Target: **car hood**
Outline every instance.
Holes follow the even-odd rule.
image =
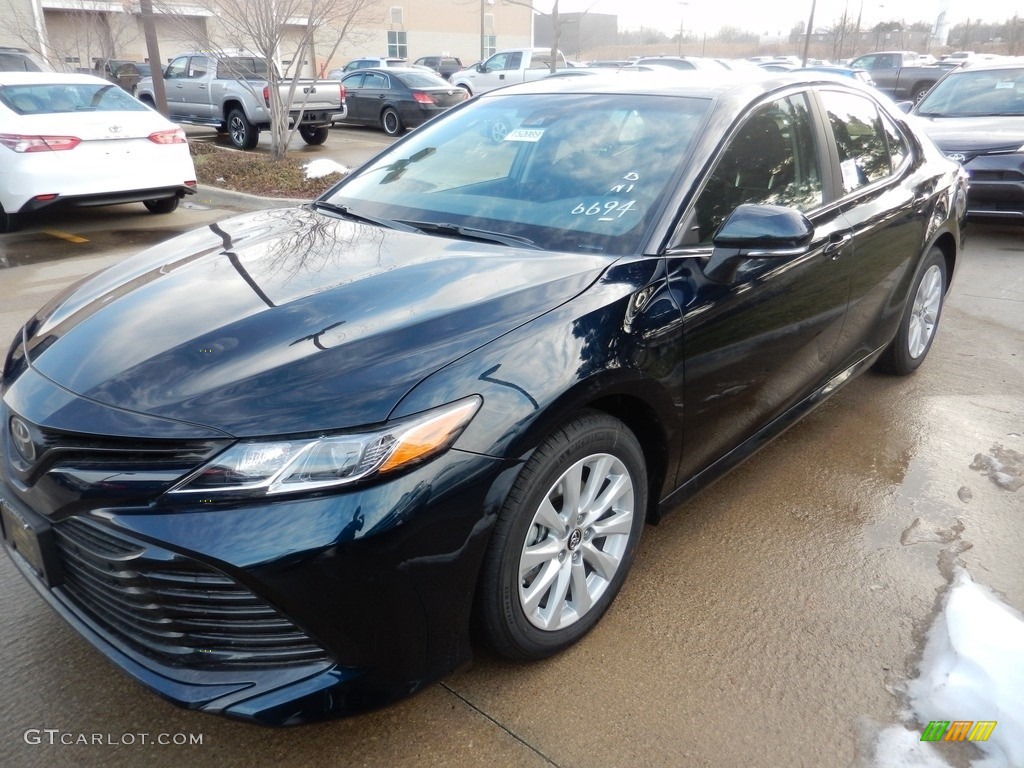
[[[978,153],[997,150],[1018,149],[1024,145],[1024,117],[1008,116],[962,117],[929,117],[918,115],[918,119],[924,132],[944,151],[964,151]]]
[[[181,236],[86,280],[51,302],[26,327],[25,353],[33,369],[61,387],[90,400],[137,413],[211,427],[239,437],[342,428],[384,421],[401,398],[424,377],[497,337],[580,294],[610,264],[610,256],[555,254],[399,232],[334,219],[302,207],[252,213]]]

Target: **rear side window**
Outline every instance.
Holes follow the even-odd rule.
[[[825,91],[822,96],[838,149],[844,192],[848,193],[891,176],[907,152],[906,146],[895,127],[889,126],[899,140],[892,149],[899,162],[894,163],[890,148],[890,141],[876,105],[868,98],[855,94]]]
[[[0,52],[0,71],[42,71],[40,67],[27,56],[18,53],[8,52]]]
[[[220,79],[268,79],[269,72],[265,61],[251,57],[231,57],[217,61],[217,68],[216,77]]]
[[[0,87],[0,102],[18,114],[49,114],[67,112],[145,111],[146,107],[128,95],[124,90],[113,84],[38,84]]]

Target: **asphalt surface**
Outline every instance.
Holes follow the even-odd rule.
[[[904,719],[900,684],[914,676],[927,630],[957,566],[1024,612],[1024,489],[1012,490],[991,477],[985,457],[999,457],[1012,472],[1024,475],[1024,226],[975,223],[929,359],[915,375],[901,379],[870,373],[856,380],[759,454],[645,533],[631,576],[610,611],[586,640],[554,659],[534,664],[507,663],[481,651],[472,664],[413,698],[368,716],[273,731],[175,708],[131,681],[76,635],[42,602],[5,557],[0,557],[0,766],[218,766],[861,766],[874,733],[890,724],[924,727]],[[157,237],[150,229],[159,219],[161,238],[258,203],[202,193],[196,207],[158,218],[124,207],[61,222],[60,232],[81,234],[81,244],[34,229],[0,238],[0,337],[5,340],[51,295],[80,276],[119,260]],[[971,744],[938,745],[945,760],[957,767],[978,756]]]

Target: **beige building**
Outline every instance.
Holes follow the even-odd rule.
[[[343,66],[350,59],[363,56],[398,56],[412,61],[426,55],[455,55],[468,65],[500,49],[531,46],[532,11],[528,7],[489,0],[383,0],[360,11],[356,22],[331,55],[339,34],[327,26],[318,32],[312,53],[308,51],[302,66],[305,76]],[[57,69],[89,68],[96,59],[149,60],[138,0],[0,0],[0,44],[30,49],[44,56]],[[218,47],[236,47],[239,42],[227,39],[226,29],[218,19],[213,0],[173,2],[181,16],[161,12],[162,0],[154,0],[155,22],[160,55],[164,63],[180,52],[197,49],[204,34]],[[296,46],[288,50],[288,40],[298,41],[302,27],[296,24],[296,33],[287,37],[279,56],[283,65],[291,62]],[[351,0],[337,0],[339,9],[345,8]],[[186,31],[184,21],[194,31]]]

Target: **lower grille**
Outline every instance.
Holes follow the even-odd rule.
[[[64,576],[60,591],[97,623],[135,649],[166,664],[201,668],[303,664],[328,660],[326,651],[274,608],[225,574],[178,554],[135,541],[98,524],[79,518],[69,518],[54,526]]]

